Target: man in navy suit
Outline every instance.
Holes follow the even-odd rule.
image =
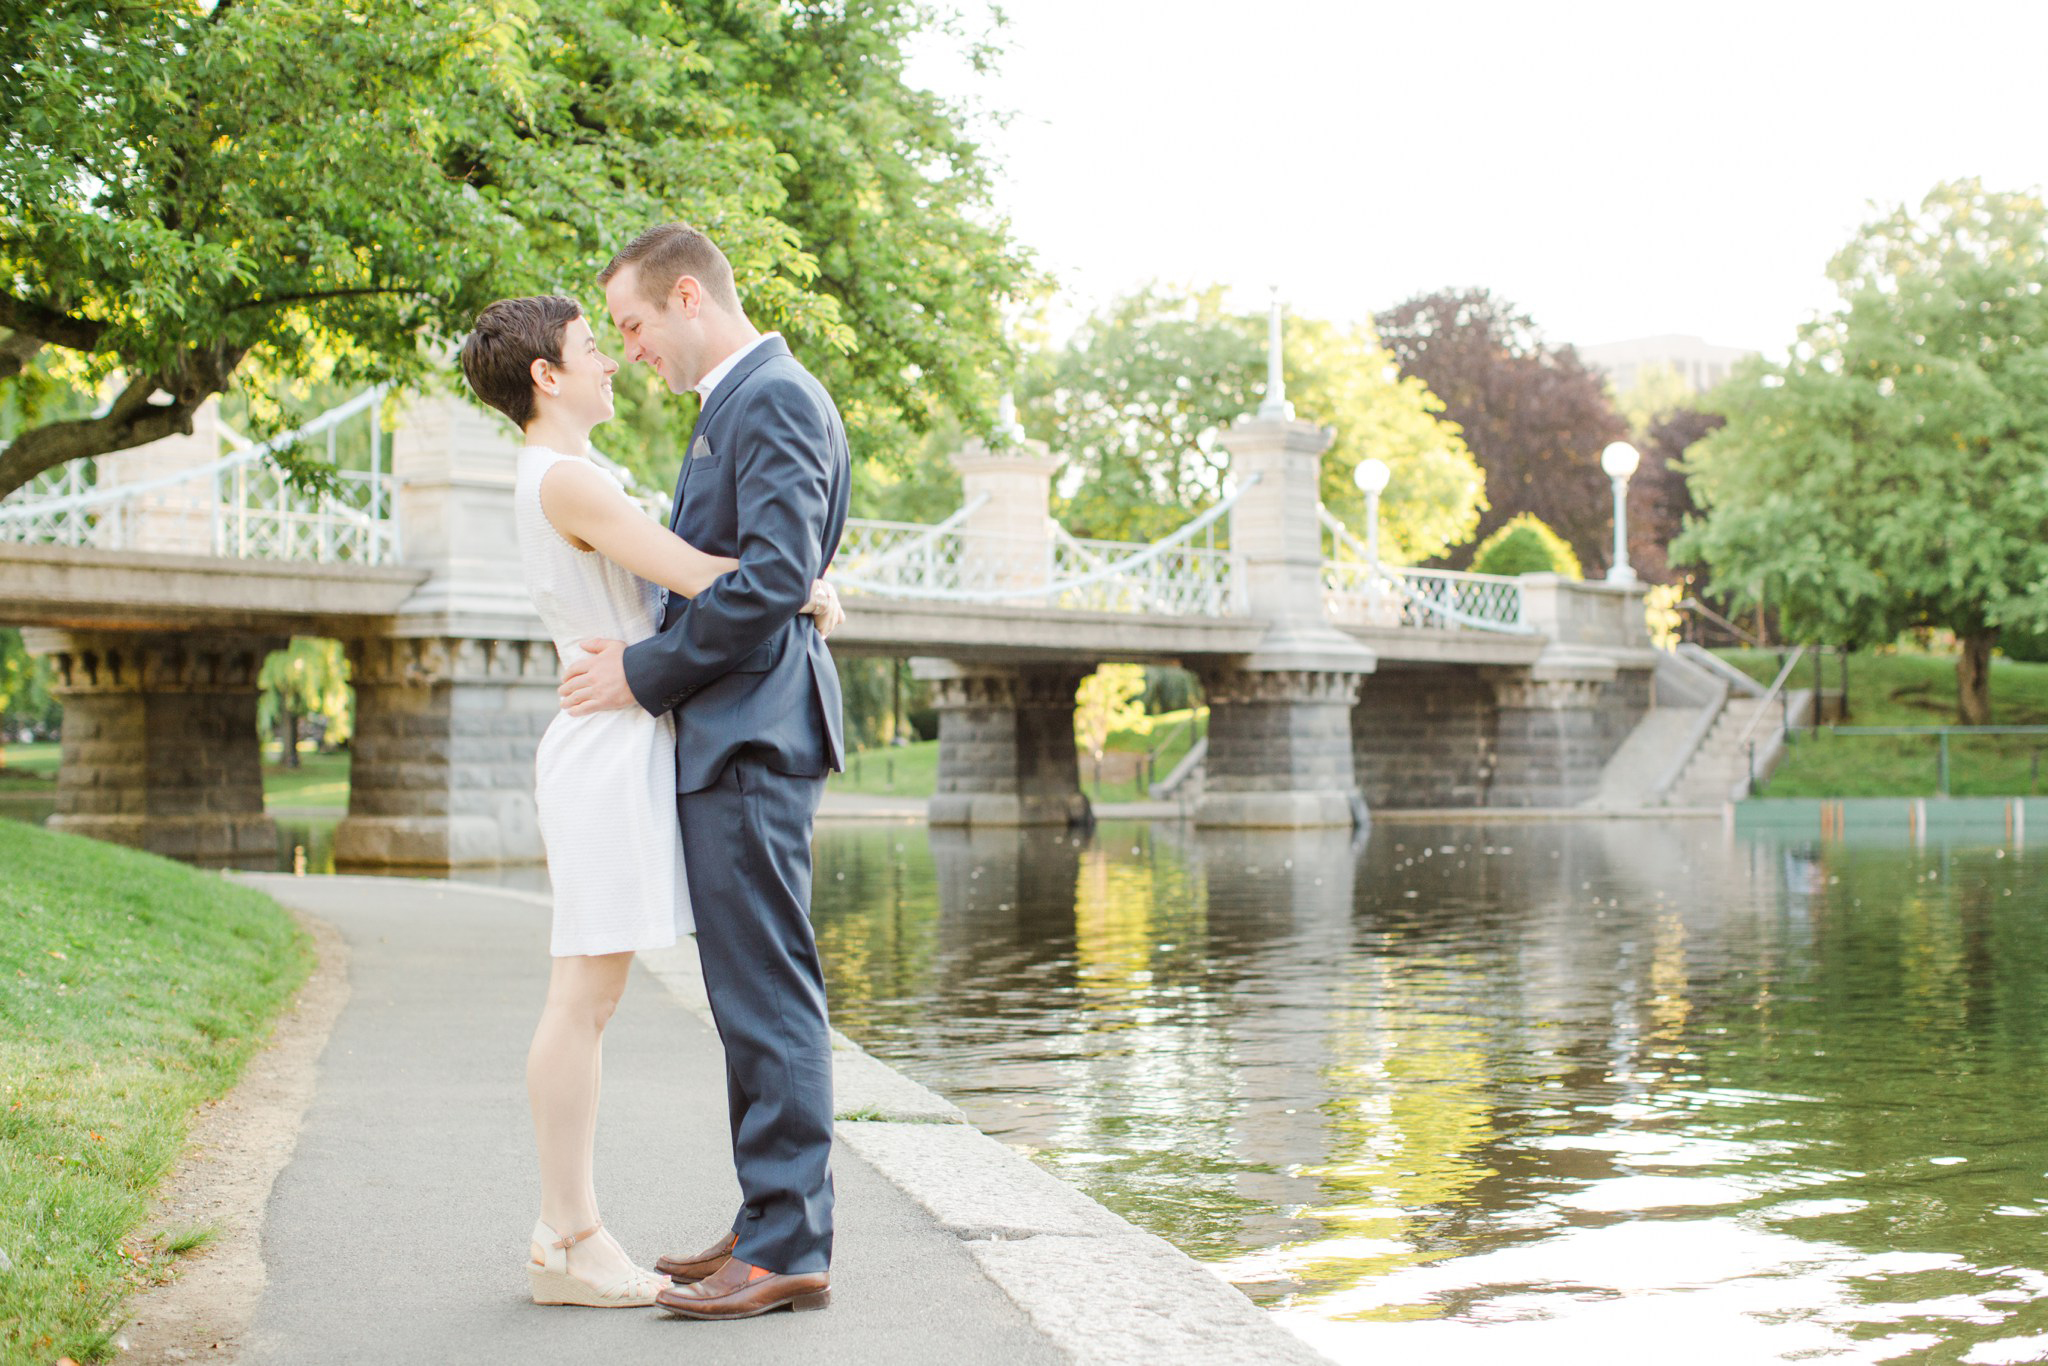
[[[675,1316],[712,1319],[748,1317],[778,1308],[815,1309],[828,1303],[833,1204],[831,1060],[823,977],[809,918],[811,826],[828,771],[843,767],[840,690],[830,652],[802,609],[838,546],[848,507],[850,464],[845,430],[831,397],[777,335],[759,333],[740,306],[729,262],[705,234],[677,223],[645,231],[599,276],[628,360],[651,364],[675,394],[696,391],[702,403],[677,486],[670,526],[700,550],[737,557],[739,567],[690,600],[664,595],[660,632],[628,648],[615,641],[584,642],[592,656],[567,673],[560,694],[572,715],[632,706],[676,715],[678,813],[707,994],[725,1051],[734,1160],[744,1200],[731,1232],[703,1253],[656,1262],[675,1283],[658,1301]]]

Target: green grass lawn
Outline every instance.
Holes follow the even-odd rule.
[[[174,1230],[162,1241],[139,1236],[153,1191],[178,1160],[194,1108],[228,1090],[313,962],[310,941],[283,910],[259,893],[168,860],[22,824],[0,826],[0,1074],[0,1354],[5,1361],[99,1360],[109,1356],[117,1306],[127,1291],[163,1274],[175,1253],[202,1241],[206,1230]]]
[[[1931,796],[1936,794],[1938,741],[1932,737],[1831,735],[1824,729],[1816,737],[1800,730],[1763,795],[1792,797]],[[1955,656],[1898,652],[1856,654],[1849,659],[1849,726],[1940,726],[1956,722]],[[2009,796],[2048,791],[2048,736],[1955,736],[1950,738],[1951,794]],[[1991,689],[1993,723],[2003,725],[2048,725],[2048,665],[2020,663],[2000,658],[1993,661]],[[1759,651],[1723,651],[1722,657],[1768,685],[1779,668],[1777,655]],[[1800,664],[1790,686],[1812,687],[1811,660]],[[1839,662],[1827,660],[1823,685],[1832,690],[1840,686]]]
[[[7,744],[0,752],[0,791],[40,791],[52,786],[59,762],[60,746],[54,742],[28,744],[20,743]]]
[[[265,746],[264,783],[266,803],[273,806],[345,808],[348,803],[350,756],[346,751],[323,753],[303,752],[297,769],[281,767],[277,762],[276,746]]]
[[[831,790],[865,795],[928,798],[936,791],[937,741],[924,741],[905,746],[868,749],[849,755],[847,771],[830,779]],[[1206,727],[1207,708],[1194,711],[1194,725],[1185,725],[1191,714],[1187,709],[1147,717],[1136,726],[1111,733],[1104,749],[1127,753],[1157,752],[1153,767],[1153,781],[1163,779]],[[1126,781],[1096,784],[1092,756],[1080,755],[1082,789],[1093,801],[1124,802],[1150,799],[1141,776]]]
[[[830,776],[828,782],[829,790],[873,796],[929,797],[936,789],[937,741],[923,741],[901,746],[884,746],[848,753],[846,772]]]

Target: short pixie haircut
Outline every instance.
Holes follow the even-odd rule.
[[[564,336],[567,325],[585,314],[575,299],[558,295],[500,299],[481,311],[460,351],[461,367],[471,388],[482,401],[501,412],[522,430],[534,419],[535,389],[530,363],[537,357],[562,366]]]

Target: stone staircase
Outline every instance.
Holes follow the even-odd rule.
[[[1673,756],[1683,751],[1707,709],[1695,706],[1656,706],[1644,715],[1603,769],[1598,793],[1584,804],[1588,810],[1631,811],[1661,805],[1658,786],[1669,773]]]
[[[1697,647],[1685,646],[1658,660],[1655,677],[1657,704],[1645,714],[1605,766],[1598,793],[1581,805],[1589,810],[1717,809],[1746,795],[1753,747],[1757,781],[1767,778],[1783,753],[1778,708],[1786,705],[1792,724],[1802,724],[1811,701],[1808,691],[1790,690],[1781,701],[1767,698],[1763,687]],[[1759,719],[1762,708],[1772,713]]]
[[[1764,704],[1763,698],[1730,695],[1716,721],[1663,798],[1662,805],[1672,807],[1717,807],[1734,798],[1739,786],[1747,780],[1749,755],[1742,738]],[[1759,778],[1763,776],[1764,746],[1775,732],[1761,724],[1753,736],[1759,752]]]

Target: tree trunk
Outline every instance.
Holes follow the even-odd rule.
[[[288,708],[280,710],[279,722],[281,743],[280,763],[282,767],[290,769],[300,768],[300,758],[298,750],[298,713]]]
[[[1958,714],[1960,723],[1966,725],[1985,725],[1990,723],[1990,666],[1992,649],[1998,634],[1996,630],[1989,630],[1962,636],[1962,651],[1957,664]]]

